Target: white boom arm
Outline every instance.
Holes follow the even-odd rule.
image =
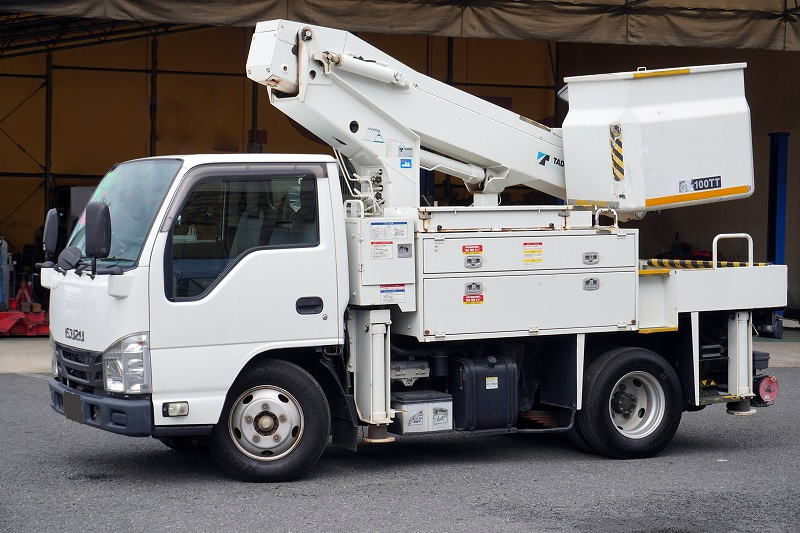
[[[554,130],[417,72],[348,32],[283,20],[258,23],[251,45],[247,62],[247,74],[250,79],[267,86],[272,104],[346,156],[355,167],[354,177],[347,174],[354,196],[362,200],[368,213],[378,214],[389,208],[415,208],[419,206],[419,168],[434,169],[462,179],[475,196],[476,204],[496,205],[499,192],[509,186],[522,184],[563,199],[566,195],[562,143],[559,130]]]

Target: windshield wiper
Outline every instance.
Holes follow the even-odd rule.
[[[103,258],[98,258],[98,261],[123,261],[135,264],[136,260],[131,258],[121,257],[110,256]],[[81,261],[91,261],[91,257],[82,256]]]
[[[75,266],[75,272],[78,276],[82,276],[92,265],[90,256],[82,256]],[[100,274],[120,275],[124,272],[116,265],[112,265],[107,268],[101,268],[96,271]],[[100,261],[110,260],[111,261],[126,261],[134,264],[137,260],[123,257],[108,257],[106,258],[99,258]],[[94,279],[94,274],[89,274],[92,279]]]

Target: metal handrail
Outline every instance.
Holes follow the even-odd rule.
[[[744,233],[730,233],[728,234],[719,234],[713,239],[712,248],[712,268],[716,269],[718,261],[718,248],[717,250],[718,241],[722,239],[746,239],[748,242],[748,261],[747,266],[754,266],[753,249],[753,241],[751,235]]]
[[[365,212],[365,206],[363,201],[358,199],[349,199],[344,202],[345,213],[349,216],[364,218]],[[357,211],[356,208],[361,208]]]
[[[614,224],[610,227],[618,228],[618,215],[616,210],[611,208],[606,208],[603,207],[595,209],[593,219],[594,217],[594,227],[603,227],[598,225],[599,219],[599,215],[604,212],[609,213],[613,216]]]

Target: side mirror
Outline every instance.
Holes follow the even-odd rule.
[[[85,252],[87,256],[96,259],[108,257],[110,253],[111,241],[111,224],[109,208],[107,204],[103,202],[91,202],[86,205],[85,214]]]
[[[58,242],[59,224],[57,209],[52,207],[47,213],[44,227],[43,238],[43,246],[45,255],[45,259],[49,259],[54,256],[56,251]]]

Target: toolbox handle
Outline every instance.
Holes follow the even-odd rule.
[[[716,269],[718,266],[718,241],[722,239],[746,239],[748,242],[748,261],[747,266],[754,266],[753,247],[753,241],[751,235],[744,233],[729,233],[727,234],[719,234],[713,239],[712,248],[712,268]]]

